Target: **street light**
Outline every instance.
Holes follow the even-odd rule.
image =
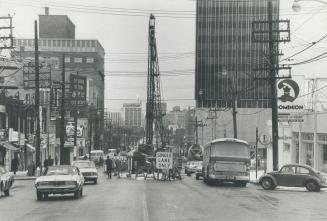
[[[301,6],[299,2],[302,1],[310,1],[319,2],[327,5],[327,2],[319,0],[294,0],[292,7],[293,11],[295,12],[299,12],[301,10]]]

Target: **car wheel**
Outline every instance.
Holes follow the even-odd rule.
[[[9,196],[10,192],[9,194],[9,189],[8,189],[4,191],[5,196]]]
[[[43,195],[45,200],[46,199],[48,198],[48,193],[44,193]]]
[[[37,199],[38,201],[42,200],[42,192],[41,194],[38,190],[36,193],[37,195]]]
[[[263,178],[263,179],[261,183],[261,187],[262,185],[263,189],[268,190],[270,190],[274,188],[274,184],[272,179],[268,177],[267,177]]]
[[[185,174],[188,174],[188,172],[186,168],[185,170]]]
[[[246,187],[247,183],[248,182],[241,182],[241,187]]]
[[[320,191],[320,187],[319,186],[315,181],[311,180],[307,182],[305,186],[308,191],[318,191],[316,192]]]
[[[195,179],[196,177],[196,180],[199,180],[199,175],[196,175]]]
[[[97,184],[97,179],[95,179],[94,182],[94,184]]]

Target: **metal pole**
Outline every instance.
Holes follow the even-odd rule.
[[[74,142],[75,154],[74,152],[75,156],[73,157],[77,157],[79,154],[78,155],[77,140],[77,124],[78,118],[77,114],[78,116],[78,112],[77,110],[73,111],[75,112],[74,115]]]
[[[257,180],[258,166],[258,138],[259,140],[258,135],[258,128],[256,128],[256,138],[255,153],[255,163],[256,161],[255,166],[256,174],[256,178]]]
[[[61,127],[60,134],[60,165],[62,165],[65,163],[64,160],[64,148],[66,131],[65,128],[65,56],[63,53],[62,60],[62,80],[61,84],[62,88],[61,103],[61,112],[60,129]]]
[[[197,145],[198,143],[198,126],[197,115],[195,118],[195,139]]]
[[[268,13],[269,35],[269,57],[270,67],[269,67],[271,83],[271,89],[272,121],[272,141],[273,163],[273,169],[274,171],[278,170],[278,120],[277,99],[276,83],[275,70],[275,58],[273,32],[272,34],[273,29],[272,12],[272,2],[268,0]]]
[[[38,34],[37,21],[34,22],[35,38],[34,42],[35,48],[35,104],[36,112],[37,118],[36,116],[37,121],[36,132],[36,168],[41,166],[40,157],[40,114],[39,95],[39,60],[38,41]]]

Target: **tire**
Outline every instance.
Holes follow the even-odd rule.
[[[320,191],[320,187],[315,181],[311,180],[309,180],[305,185],[306,189],[311,192],[316,192]]]
[[[5,196],[9,196],[10,194],[9,189],[8,189],[4,191]]]
[[[80,191],[78,189],[74,194],[74,198],[77,199],[78,199],[80,195]]]
[[[243,182],[245,181],[241,182],[240,186],[242,187],[246,187],[247,183],[248,182]]]
[[[44,199],[47,199],[48,197],[48,193],[44,193],[43,195]]]
[[[94,184],[97,184],[97,179],[95,179],[94,182]]]
[[[187,174],[188,176],[188,172],[185,168],[185,174]]]
[[[195,179],[196,177],[196,180],[199,180],[199,175],[196,175]]]
[[[262,188],[266,190],[270,190],[274,189],[274,185],[275,186],[272,179],[268,177],[266,177],[262,179],[261,184]]]
[[[36,192],[37,196],[37,201],[38,201],[42,200],[43,196],[42,198],[42,193],[41,193],[38,191]]]

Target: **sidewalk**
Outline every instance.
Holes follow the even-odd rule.
[[[29,171],[17,171],[16,174],[12,175],[14,176],[14,180],[33,180],[37,177],[33,176],[27,176],[27,172]]]

